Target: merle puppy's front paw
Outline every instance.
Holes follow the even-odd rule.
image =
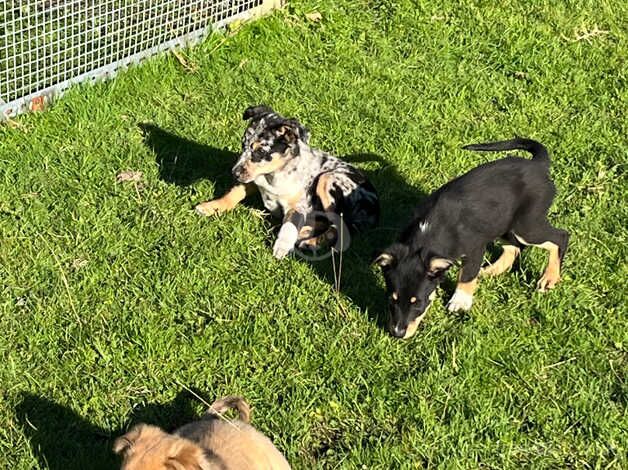
[[[211,216],[220,214],[226,211],[227,209],[219,198],[218,200],[214,200],[201,203],[195,206],[195,212],[200,215],[205,216]]]
[[[298,231],[295,225],[291,223],[284,223],[279,232],[278,237],[273,247],[273,255],[278,259],[282,259],[293,251],[296,242],[298,238]]]
[[[281,240],[277,240],[273,247],[273,256],[278,259],[282,259],[286,257],[293,249],[294,245],[292,244],[284,243],[283,244]]]
[[[467,293],[457,289],[447,304],[448,311],[452,312],[463,311],[467,311],[471,309],[473,302],[473,296]]]

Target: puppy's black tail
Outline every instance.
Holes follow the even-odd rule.
[[[466,145],[461,148],[468,150],[479,151],[495,151],[516,150],[518,149],[527,151],[533,154],[533,160],[542,162],[549,163],[549,155],[545,146],[538,142],[530,139],[520,138],[518,137],[510,140]]]
[[[216,400],[210,407],[206,414],[210,416],[218,417],[230,409],[237,409],[239,414],[239,419],[245,423],[250,423],[250,408],[247,402],[242,397],[236,396],[226,396],[226,397]]]

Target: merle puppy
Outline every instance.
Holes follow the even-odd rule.
[[[196,211],[202,215],[212,215],[231,210],[248,195],[256,191],[260,192],[265,206],[274,216],[282,217],[283,222],[273,248],[273,255],[280,260],[298,246],[317,247],[324,243],[334,246],[344,225],[350,230],[361,230],[376,225],[379,217],[379,202],[375,189],[359,170],[347,163],[323,151],[311,148],[308,144],[309,133],[297,120],[284,118],[265,105],[246,108],[243,117],[249,123],[242,140],[242,154],[231,172],[238,183],[221,198],[196,205]]]
[[[503,252],[496,262],[481,271],[485,275],[497,275],[507,271],[525,246],[537,246],[549,251],[549,262],[538,284],[539,290],[544,291],[553,287],[559,282],[561,261],[566,251],[569,236],[568,232],[553,227],[547,220],[547,213],[555,194],[555,187],[549,177],[550,162],[547,150],[542,144],[528,139],[517,138],[506,141],[469,145],[462,148],[478,151],[498,151],[520,149],[532,152],[532,160],[510,156],[500,160],[484,164],[453,180],[431,194],[416,210],[413,219],[395,243],[381,253],[375,261],[382,268],[390,298],[389,330],[394,337],[407,338],[413,335],[434,297],[436,289],[444,274],[457,260],[461,260],[461,267],[455,292],[447,306],[449,311],[470,310],[484,253],[488,243],[498,239],[503,241]]]

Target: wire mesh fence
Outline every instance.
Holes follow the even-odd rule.
[[[256,16],[280,4],[274,0],[0,0],[0,120],[39,106],[73,84],[84,81],[110,77],[119,69],[161,51],[200,40],[213,28],[221,27],[230,21]]]

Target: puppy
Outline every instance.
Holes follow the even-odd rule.
[[[542,291],[553,288],[559,281],[561,263],[567,249],[569,233],[549,225],[547,213],[555,194],[555,187],[549,177],[549,157],[546,148],[538,142],[528,139],[516,138],[508,141],[470,145],[462,148],[479,151],[498,151],[520,149],[531,152],[534,157],[530,160],[510,156],[500,160],[484,164],[453,180],[430,195],[417,209],[411,222],[401,234],[397,242],[382,252],[375,261],[382,268],[390,300],[389,328],[392,335],[401,338],[407,338],[413,335],[434,297],[435,291],[444,274],[457,260],[462,260],[456,291],[447,306],[449,311],[470,310],[473,300],[473,295],[478,283],[478,276],[487,244],[497,239],[504,240],[503,252],[495,263],[483,270],[484,275],[497,275],[507,271],[525,246],[537,246],[549,251],[549,263],[537,286]]]
[[[231,171],[238,183],[221,198],[199,204],[195,210],[202,215],[213,215],[231,210],[248,195],[256,191],[260,192],[265,207],[274,215],[282,218],[283,222],[273,248],[273,255],[280,260],[294,250],[295,246],[317,247],[323,242],[335,244],[344,225],[351,231],[363,230],[377,224],[379,216],[379,201],[375,189],[358,169],[320,150],[308,146],[309,133],[298,121],[282,117],[266,106],[254,106],[245,110],[243,117],[249,124],[243,136],[241,156]]]
[[[272,469],[289,470],[290,466],[282,454],[277,450],[269,439],[249,425],[249,406],[242,398],[230,396],[216,401],[211,407],[202,420],[185,425],[171,435],[157,427],[144,424],[140,424],[114,442],[113,451],[123,457],[122,470],[223,470]],[[235,407],[239,412],[240,420],[228,421],[220,413]]]

